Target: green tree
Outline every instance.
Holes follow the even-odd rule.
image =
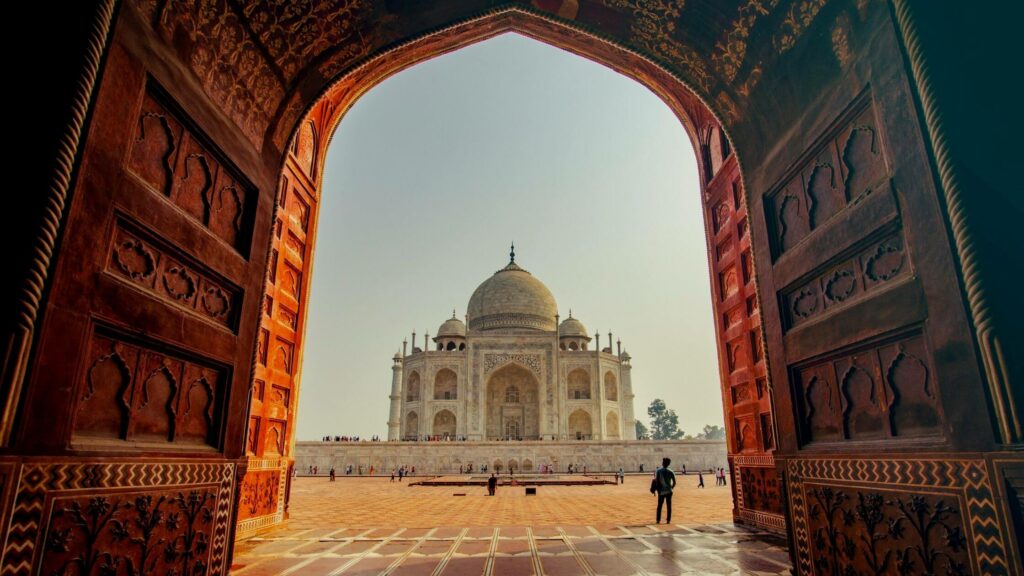
[[[653,439],[658,440],[675,440],[683,438],[685,434],[678,426],[678,417],[674,410],[668,409],[664,401],[660,399],[655,399],[650,405],[648,409],[648,414],[651,420],[651,434]]]
[[[635,421],[636,438],[639,440],[644,440],[649,439],[649,431],[647,427],[640,421]]]
[[[721,426],[708,424],[704,426],[703,432],[699,433],[697,436],[698,439],[715,440],[720,440],[725,438],[725,429]]]

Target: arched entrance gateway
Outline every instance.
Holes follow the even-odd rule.
[[[487,381],[486,403],[484,420],[487,439],[537,439],[540,435],[540,398],[539,387],[536,377],[527,369],[517,364],[511,363],[493,372]]]
[[[6,330],[0,467],[4,573],[52,572],[96,551],[138,566],[145,547],[107,530],[88,538],[65,507],[107,514],[121,526],[136,526],[137,498],[188,520],[160,526],[160,537],[184,547],[158,557],[157,573],[201,561],[211,575],[226,572],[233,540],[280,521],[285,515],[304,323],[323,154],[337,121],[360,95],[387,76],[430,57],[506,32],[518,32],[600,62],[651,88],[675,111],[691,137],[700,165],[736,520],[787,531],[798,573],[884,572],[910,550],[910,569],[935,560],[979,574],[1020,573],[1009,504],[1020,491],[1021,405],[1009,378],[1021,360],[1003,349],[976,249],[910,11],[904,1],[626,2],[619,0],[540,1],[502,5],[466,0],[426,9],[415,3],[312,3],[299,12],[256,4],[151,2],[100,2],[87,34],[84,59],[51,186],[38,202],[44,225],[13,252],[29,263]],[[917,513],[927,516],[934,533],[881,528],[917,522]]]

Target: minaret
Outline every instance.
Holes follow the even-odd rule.
[[[403,359],[397,351],[393,358],[393,377],[390,397],[390,409],[388,425],[388,441],[394,441],[400,440],[401,422],[401,399],[403,371]]]
[[[626,440],[636,440],[636,431],[634,409],[634,395],[631,382],[631,367],[629,354],[624,349],[620,357],[620,371],[621,389],[620,394],[621,398],[622,414],[625,428],[622,432],[622,438]]]

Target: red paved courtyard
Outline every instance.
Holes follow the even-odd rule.
[[[290,519],[280,528],[236,545],[232,573],[245,575],[306,574],[370,575],[587,574],[614,575],[651,574],[789,574],[789,561],[782,539],[731,524],[731,490],[713,486],[713,479],[706,477],[707,489],[696,489],[696,476],[680,477],[672,524],[653,525],[656,499],[647,492],[648,476],[630,476],[625,485],[573,486],[540,486],[536,496],[526,496],[523,487],[500,488],[497,497],[489,498],[484,487],[414,487],[384,478],[340,478],[332,484],[325,478],[298,478],[293,481]]]

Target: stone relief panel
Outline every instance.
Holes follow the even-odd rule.
[[[285,245],[293,257],[300,261],[300,262],[304,260],[305,252],[305,244],[293,233],[289,231],[285,239]]]
[[[264,448],[264,453],[268,455],[285,455],[287,452],[286,441],[287,443],[287,421],[283,420],[271,419],[268,420],[267,433]]]
[[[287,307],[283,305],[279,305],[277,308],[277,319],[288,328],[293,331],[297,330],[297,326],[298,318],[297,313],[291,310]]]
[[[740,285],[738,273],[735,266],[729,266],[719,273],[719,283],[720,299],[724,301],[738,292]]]
[[[991,483],[984,461],[935,458],[912,460],[877,458],[869,460],[833,459],[804,459],[790,461],[787,465],[789,504],[795,532],[807,536],[796,540],[797,573],[803,574],[981,574],[1010,575],[1006,549],[1006,526],[999,520]]]
[[[271,362],[268,367],[281,371],[287,374],[292,374],[294,367],[293,363],[294,351],[294,344],[288,341],[278,337],[273,344],[273,350],[271,354]]]
[[[738,452],[750,452],[759,450],[757,435],[756,424],[752,416],[745,416],[734,420],[735,435]]]
[[[748,466],[739,467],[740,482],[742,489],[744,506],[758,511],[782,515],[782,501],[778,476],[775,470],[771,468]]]
[[[298,268],[287,262],[285,262],[281,268],[281,282],[279,286],[282,290],[297,302],[300,301],[302,281],[302,272]]]
[[[790,177],[769,195],[765,204],[773,237],[773,251],[776,258],[844,209],[881,186],[889,175],[870,94],[866,93],[857,99],[831,130],[822,144],[808,152],[795,168]]]
[[[247,471],[240,487],[240,499],[238,515],[238,521],[271,514],[277,511],[277,495],[279,490],[280,474],[279,470]]]
[[[735,252],[735,242],[733,238],[729,237],[718,245],[716,248],[716,258],[720,261],[727,259]]]
[[[247,183],[223,160],[223,156],[201,141],[196,131],[187,127],[166,103],[166,98],[156,93],[152,86],[144,98],[127,167],[153,189],[162,194],[210,231],[246,256],[253,209],[251,205],[255,192],[253,186]]]
[[[897,492],[852,489],[838,489],[828,486],[815,486],[808,489],[810,538],[814,547],[815,567],[818,574],[866,573],[871,574],[968,574],[970,565],[962,515],[955,499],[926,495],[910,495]]]
[[[905,243],[901,232],[895,232],[870,245],[855,255],[829,267],[809,282],[784,292],[782,296],[787,321],[790,328],[797,326],[827,310],[859,300],[876,289],[894,280],[910,276],[912,271],[908,256],[905,251]]]
[[[52,507],[40,574],[93,574],[114,573],[123,566],[128,574],[206,574],[210,570],[217,488],[211,487],[186,491],[172,490],[130,494],[116,494],[58,498]]]
[[[503,353],[499,354],[484,354],[484,374],[485,376],[497,368],[509,363],[517,363],[526,367],[537,376],[540,377],[542,372],[541,359],[540,354],[524,354]]]
[[[727,311],[723,316],[723,329],[728,330],[741,324],[744,318],[744,315],[742,306],[737,306]]]
[[[741,383],[731,388],[732,401],[734,405],[752,401],[753,399],[751,391],[751,387],[749,383]]]
[[[53,463],[26,463],[20,472],[12,512],[12,528],[4,545],[4,573],[30,573],[34,567],[41,574],[224,574],[227,533],[234,486],[234,466],[229,464],[174,463],[158,462],[57,462]]]
[[[237,329],[237,311],[242,290],[224,280],[217,279],[212,273],[206,272],[182,252],[141,232],[140,228],[123,220],[118,219],[107,265],[107,270],[169,303],[177,305],[226,327],[233,331]]]
[[[95,439],[146,440],[187,444],[219,445],[219,439],[215,435],[220,428],[224,384],[227,380],[226,370],[202,364],[150,347],[128,342],[104,331],[97,331],[92,338],[87,369],[79,385],[73,435],[76,441]]]
[[[749,361],[742,337],[726,342],[727,361],[727,365],[730,373],[735,372],[741,369],[749,366]]]
[[[802,443],[850,440],[881,440],[892,437],[941,436],[943,422],[937,395],[937,384],[927,363],[929,356],[924,340],[920,335],[914,334],[886,344],[874,346],[848,355],[820,362],[795,370],[794,381]]]

